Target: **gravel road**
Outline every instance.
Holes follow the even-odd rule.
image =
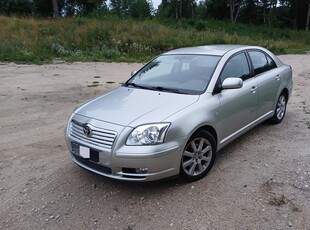
[[[213,170],[203,179],[193,183],[185,183],[179,179],[143,184],[116,181],[90,173],[76,166],[70,159],[64,140],[64,126],[74,108],[80,103],[97,95],[110,91],[128,78],[131,71],[142,66],[141,64],[109,63],[56,63],[48,65],[20,65],[9,63],[0,63],[0,229],[142,229],[306,229],[310,229],[310,55],[284,55],[279,58],[293,67],[294,90],[293,95],[289,102],[286,117],[280,125],[261,124],[232,143],[219,152]]]

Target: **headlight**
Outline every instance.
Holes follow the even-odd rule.
[[[161,123],[157,124],[152,124],[142,125],[134,129],[129,136],[127,140],[126,145],[152,145],[162,143],[164,142],[165,135],[167,131],[170,124],[171,123]]]

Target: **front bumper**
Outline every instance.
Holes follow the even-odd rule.
[[[76,138],[76,136],[72,136],[70,132],[70,124],[69,122],[65,133],[67,144],[70,151],[72,160],[78,165],[83,168],[94,173],[107,177],[120,180],[133,181],[152,181],[174,176],[179,174],[182,151],[186,142],[186,137],[177,139],[170,142],[156,145],[144,146],[127,146],[125,145],[127,137],[132,130],[132,128],[126,127],[108,127],[111,129],[116,130],[117,136],[111,148],[107,148],[94,145],[91,142]],[[95,158],[86,159],[81,156],[72,143],[86,147],[97,154]],[[87,123],[99,127],[105,127],[110,126],[107,124],[100,124],[103,122],[85,120],[81,117],[74,116],[77,118],[83,123]]]
[[[104,155],[106,153],[103,151],[99,151],[99,161],[95,162],[90,159],[84,159],[79,155],[71,151],[71,157],[74,162],[81,167],[85,169],[100,175],[115,179],[130,181],[150,181],[157,180],[177,175],[179,171],[180,162],[182,153],[180,151],[180,147],[177,145],[175,145],[166,149],[161,150],[157,152],[147,152],[144,154],[139,153],[137,154],[130,153],[112,154],[110,161],[104,161],[101,159],[105,159],[100,155]],[[135,170],[138,169],[147,169],[147,172],[140,173]],[[150,147],[148,146],[133,146],[136,148]]]

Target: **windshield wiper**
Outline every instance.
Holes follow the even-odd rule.
[[[133,88],[147,89],[152,90],[165,92],[169,92],[181,94],[187,94],[187,93],[182,91],[182,93],[180,90],[172,88],[168,88],[160,86],[153,87],[151,86],[143,86],[138,84],[132,83],[127,83],[125,84],[124,85],[124,86],[135,87]]]
[[[146,89],[153,89],[150,87],[144,86],[133,83],[127,83],[123,85],[126,86],[130,86],[135,88]]]
[[[166,92],[171,92],[181,94],[186,94],[186,93],[182,91],[182,93],[180,90],[172,88],[168,88],[159,86],[155,87],[152,87],[153,90],[156,90]]]

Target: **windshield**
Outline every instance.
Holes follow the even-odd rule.
[[[164,55],[158,57],[147,64],[130,79],[123,86],[170,92],[186,94],[202,94],[208,85],[217,64],[220,59],[220,56],[196,55]]]

